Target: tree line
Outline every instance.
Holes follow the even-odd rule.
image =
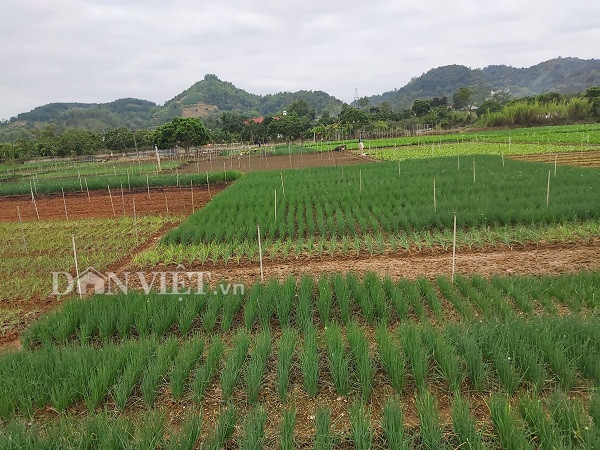
[[[154,129],[131,130],[123,126],[103,133],[94,133],[81,128],[60,130],[53,123],[35,130],[32,137],[23,137],[0,144],[0,161],[22,160],[33,157],[56,157],[90,155],[105,151],[119,153],[155,148],[171,148],[177,145],[189,152],[190,147],[210,143],[245,142],[259,145],[277,142],[315,138],[329,140],[383,135],[392,129],[409,129],[425,125],[441,129],[472,125],[487,126],[525,126],[558,124],[600,120],[600,87],[592,87],[580,94],[562,94],[551,92],[533,96],[513,99],[508,91],[501,90],[493,92],[478,106],[473,100],[474,89],[465,85],[449,98],[445,96],[415,100],[411,108],[396,111],[386,102],[370,107],[367,98],[362,98],[350,105],[344,104],[339,114],[334,117],[325,111],[319,117],[304,99],[294,99],[280,114],[258,117],[228,112],[208,118],[204,123],[199,119],[178,117]]]

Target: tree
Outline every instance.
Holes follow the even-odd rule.
[[[188,156],[191,145],[192,146],[206,145],[210,141],[210,136],[200,119],[193,117],[184,118],[180,117],[176,117],[172,121],[165,124],[157,129],[154,134],[154,144],[161,148],[167,148],[176,144],[183,148]]]
[[[492,113],[500,111],[502,108],[501,104],[497,101],[491,99],[487,99],[489,100],[486,100],[478,107],[477,112],[478,116],[483,116],[483,115]]]
[[[430,100],[426,100],[419,99],[415,100],[411,109],[415,116],[420,117],[427,115],[431,110],[431,104]]]
[[[286,108],[287,114],[291,115],[295,114],[299,117],[307,117],[311,120],[315,119],[316,114],[315,110],[309,107],[308,103],[302,98],[299,98],[292,101]]]
[[[453,102],[454,108],[458,110],[468,107],[470,112],[473,105],[474,104],[470,101],[472,96],[474,93],[474,87],[461,87],[457,92],[453,94]]]
[[[350,131],[355,133],[359,129],[363,126],[367,125],[371,121],[368,113],[362,110],[357,109],[347,105],[344,105],[340,114],[338,118],[341,125],[347,125]]]

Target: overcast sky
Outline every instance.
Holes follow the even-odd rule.
[[[162,104],[210,73],[252,93],[263,94],[304,89],[325,91],[347,102],[352,101],[356,87],[360,96],[377,94],[403,86],[412,78],[440,65],[461,64],[474,68],[497,64],[527,67],[551,58],[573,56],[587,59],[600,57],[600,2],[593,0],[566,0],[442,1],[424,0],[407,2],[387,0],[367,2],[328,0],[295,2],[278,0],[212,1],[170,0],[2,0],[0,11],[0,120],[51,102],[106,102],[125,97],[136,97]]]

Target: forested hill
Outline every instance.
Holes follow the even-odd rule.
[[[192,116],[215,120],[221,112],[228,111],[248,116],[261,116],[278,114],[296,99],[303,99],[318,117],[326,112],[335,117],[340,112],[343,102],[322,91],[307,91],[287,92],[265,95],[252,94],[228,82],[220,80],[216,75],[208,74],[204,78],[161,106],[146,100],[128,98],[102,104],[84,103],[54,103],[38,107],[29,112],[20,114],[0,126],[0,140],[7,141],[28,134],[33,130],[52,123],[59,129],[82,128],[95,132],[103,132],[120,127],[135,129],[155,127],[178,116]],[[386,101],[396,111],[411,107],[415,100],[446,96],[451,99],[453,94],[462,87],[469,86],[474,88],[473,100],[479,103],[489,96],[492,90],[508,90],[512,98],[552,91],[562,93],[582,92],[590,86],[600,85],[600,59],[585,60],[574,58],[556,58],[525,69],[501,65],[488,66],[482,69],[473,69],[459,65],[450,65],[437,68],[413,79],[404,87],[378,95],[362,99],[373,106]]]
[[[588,87],[600,85],[600,59],[583,60],[576,58],[557,58],[526,68],[518,68],[502,65],[494,65],[479,69],[473,69],[460,65],[450,65],[432,69],[420,76],[412,79],[408,84],[401,88],[368,98],[370,105],[376,105],[386,101],[395,109],[409,108],[416,99],[428,99],[446,96],[450,98],[460,87],[471,86],[475,89],[474,100],[481,102],[494,90],[508,90],[513,98],[549,92],[568,93],[584,92]]]

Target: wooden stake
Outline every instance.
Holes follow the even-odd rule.
[[[554,169],[554,177],[556,177],[557,167],[557,154],[555,154]]]
[[[550,178],[551,172],[549,169],[548,174],[547,189],[547,193],[546,200],[547,208],[549,205],[549,198],[550,182]]]
[[[274,191],[274,219],[276,223],[277,217],[277,199],[276,188]]]
[[[473,157],[473,181],[475,185],[476,179],[476,173],[475,164],[475,160]]]
[[[458,169],[460,172],[460,156],[457,156],[457,163]]]
[[[84,178],[85,186],[86,184],[86,190],[89,204],[91,202],[90,193],[89,195],[89,190],[87,182],[87,178]]]
[[[224,172],[224,178],[226,182],[227,180],[227,174],[226,165],[226,161],[223,162]]]
[[[147,195],[149,199],[150,197],[150,193],[149,182],[149,178],[148,174],[146,175],[147,181]]]
[[[128,190],[131,190],[130,179],[130,177],[128,169],[127,170],[127,178],[128,186]]]
[[[83,194],[83,188],[81,178],[80,172],[78,170],[78,178],[80,186],[80,190]]]
[[[456,249],[456,212],[454,212],[453,229],[453,243],[452,264],[452,284],[454,284],[455,272]]]
[[[503,152],[501,150],[501,154],[502,162],[503,167],[505,167],[505,164]]]
[[[176,186],[179,187],[180,187],[179,180],[179,176],[177,168],[176,171]]]
[[[66,201],[65,197],[64,190],[65,189],[61,188],[63,200],[64,208],[66,219],[67,220],[69,220],[68,215]]]
[[[167,196],[165,193],[165,199],[166,209],[166,213],[168,217],[169,214],[169,209]]]
[[[264,282],[263,263],[262,253],[262,249],[260,232],[260,228],[257,224],[258,241],[259,249],[260,275],[261,273],[261,282]]]
[[[112,196],[110,188],[110,186],[108,186],[108,189],[110,201],[113,213],[113,217],[116,217],[116,213],[115,210]]]
[[[280,174],[281,184],[282,190],[282,194],[285,195],[285,191],[283,177],[281,172]]]
[[[74,234],[72,234],[72,242],[74,257],[75,266],[76,272],[77,284],[79,296],[80,299],[82,299],[81,283],[80,282],[79,275],[80,277],[79,271],[78,264],[76,247]]]

